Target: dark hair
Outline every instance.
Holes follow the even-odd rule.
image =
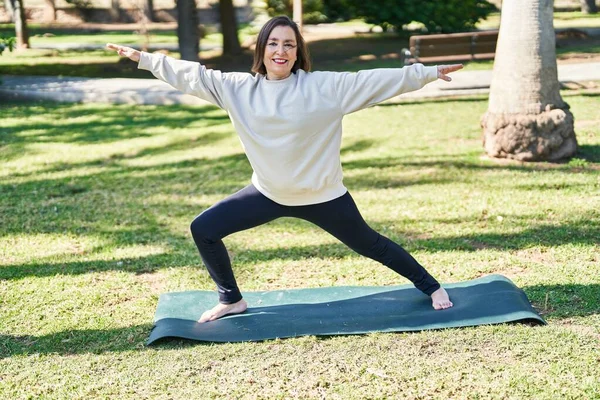
[[[266,76],[267,71],[263,61],[265,52],[265,48],[272,30],[278,26],[287,26],[293,29],[295,33],[297,45],[297,59],[292,68],[292,73],[296,72],[299,69],[309,72],[311,68],[311,64],[309,52],[305,42],[295,22],[293,22],[288,16],[279,16],[271,19],[263,26],[258,36],[254,54],[254,62],[252,67],[252,71]]]

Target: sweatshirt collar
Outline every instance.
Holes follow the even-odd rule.
[[[264,81],[270,84],[274,84],[287,82],[293,80],[296,75],[296,73],[294,72],[287,77],[283,79],[277,80],[269,80],[266,75],[263,75]]]

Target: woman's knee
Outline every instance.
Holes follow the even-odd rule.
[[[190,224],[190,229],[193,237],[196,241],[211,242],[216,241],[220,239],[214,234],[215,230],[205,212],[196,217]]]

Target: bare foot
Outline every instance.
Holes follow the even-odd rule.
[[[247,304],[245,300],[241,300],[232,304],[224,304],[220,303],[211,309],[204,312],[198,321],[198,323],[202,323],[215,320],[229,314],[236,314],[244,312],[247,308]]]
[[[448,294],[444,288],[441,287],[433,293],[431,295],[432,302],[433,308],[437,310],[449,308],[453,306],[453,304],[450,300]]]

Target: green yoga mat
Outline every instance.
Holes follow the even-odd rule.
[[[216,291],[194,291],[162,294],[159,300],[155,318],[155,324],[147,343],[150,344],[162,338],[172,337],[215,342],[234,342],[253,341],[309,335],[335,335],[362,334],[370,332],[397,332],[460,327],[521,321],[545,325],[544,321],[534,310],[524,292],[503,275],[490,275],[474,280],[444,285],[455,307],[444,310],[433,310],[430,298],[410,285],[382,287],[334,287],[243,293],[249,307],[245,313],[227,316],[218,320],[201,324],[196,322],[202,313],[216,304],[217,298]]]

